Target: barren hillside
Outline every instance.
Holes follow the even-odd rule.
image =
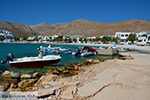
[[[65,23],[59,24],[61,23],[51,24],[43,23],[36,25],[27,25],[20,23],[16,23],[0,21],[0,29],[3,29],[11,31],[16,35],[14,36],[29,36],[41,34],[42,35],[49,35],[49,36],[54,34],[63,33],[65,36],[66,34],[73,35],[78,35],[91,36],[110,35],[114,35],[116,31],[117,33],[118,31],[125,32],[137,32],[146,31],[150,31],[150,21],[141,20],[137,20],[135,19],[122,22],[108,23],[104,23],[91,21],[83,19],[78,19],[80,20],[76,20],[69,23]]]

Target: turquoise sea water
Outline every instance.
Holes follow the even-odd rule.
[[[40,53],[35,50],[41,46],[46,47],[50,44],[38,44],[22,43],[0,43],[0,61],[5,60],[8,53],[13,53],[15,57],[15,58],[30,57],[30,56],[34,57],[38,55]],[[95,55],[97,56],[81,57],[77,57],[70,54],[61,54],[59,55],[63,58],[62,59],[59,63],[54,66],[59,67],[61,67],[65,65],[69,65],[71,63],[77,63],[81,60],[85,61],[86,59],[100,57],[98,58],[105,59],[113,58],[110,56],[99,56]],[[31,68],[24,68],[12,67],[7,64],[2,65],[1,63],[0,66],[0,75],[6,70],[12,71],[20,73],[32,73],[37,71],[38,72],[46,72],[48,71],[50,67]],[[52,44],[52,46],[57,47],[67,48],[65,47],[67,46],[69,48],[73,49],[77,48],[76,49],[80,46],[75,45],[71,45],[57,44]],[[48,55],[52,53],[50,53],[43,53],[43,55]],[[81,45],[80,47],[82,47]],[[53,55],[55,55],[54,53]]]

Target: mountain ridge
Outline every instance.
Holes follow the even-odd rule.
[[[0,29],[7,30],[13,32],[15,36],[19,37],[24,36],[44,35],[48,35],[49,36],[60,33],[63,33],[63,35],[76,35],[93,36],[110,35],[114,35],[116,31],[117,32],[119,31],[124,32],[137,32],[146,31],[150,31],[150,21],[142,20],[133,19],[125,21],[119,22],[108,23],[98,22],[88,20],[84,19],[80,19],[73,21],[69,23],[62,23],[48,24],[44,22],[36,25],[27,25],[22,23],[8,22],[4,21],[0,21]]]

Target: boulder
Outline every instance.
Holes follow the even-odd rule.
[[[25,87],[29,86],[28,81],[26,80],[24,80],[18,83],[18,87],[20,87],[22,89],[27,88]]]
[[[51,75],[44,75],[33,85],[37,86],[41,86],[48,83],[49,82],[55,81],[58,77],[59,76],[55,75],[49,74]]]
[[[81,71],[76,70],[74,71],[70,71],[70,75],[75,75],[79,73]]]
[[[93,62],[95,64],[100,62],[100,60],[98,60],[94,59]]]
[[[56,69],[53,69],[52,74],[54,74],[59,75],[60,73],[61,72]]]
[[[14,83],[11,83],[9,89],[8,88],[7,92],[10,92],[14,86]]]
[[[93,59],[87,59],[86,62],[91,63],[93,62]]]
[[[55,94],[55,91],[59,89],[59,87],[52,87],[54,88],[46,89],[38,90],[38,97],[37,95],[38,98],[42,97],[46,97],[50,95]]]
[[[34,74],[33,72],[32,78],[39,78],[40,76],[41,75],[37,72],[35,72]]]
[[[64,69],[63,74],[70,74],[69,70],[65,70]]]
[[[1,76],[1,79],[6,79],[10,78],[10,72],[9,71],[5,71]]]
[[[18,73],[16,73],[12,71],[10,73],[10,77],[14,79],[19,79],[20,78],[20,74]]]
[[[31,77],[31,75],[27,74],[22,74],[21,76],[21,80],[26,79],[30,79]]]
[[[32,86],[37,80],[38,79],[27,79],[29,86]]]

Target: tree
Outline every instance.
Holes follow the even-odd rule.
[[[116,44],[120,39],[118,35],[117,37],[113,37],[111,41],[115,42]]]
[[[134,43],[134,41],[139,39],[137,38],[135,32],[133,35],[132,33],[128,36],[127,40],[132,42],[133,45]]]
[[[74,37],[73,40],[76,44],[77,40],[76,37],[75,39]]]
[[[82,38],[78,38],[80,39],[78,40],[82,42],[84,40]]]
[[[72,39],[70,37],[68,40],[68,43],[72,43]]]
[[[86,44],[87,42],[87,41],[85,37],[84,40]]]
[[[107,36],[105,36],[101,38],[101,42],[105,43],[109,43],[107,42],[111,41],[111,37]]]
[[[58,36],[57,38],[53,39],[53,42],[58,41],[56,42],[63,41],[63,36]]]
[[[19,37],[14,37],[15,41],[19,41]]]
[[[2,36],[1,38],[0,36],[0,41],[6,40],[4,39],[6,38]]]

